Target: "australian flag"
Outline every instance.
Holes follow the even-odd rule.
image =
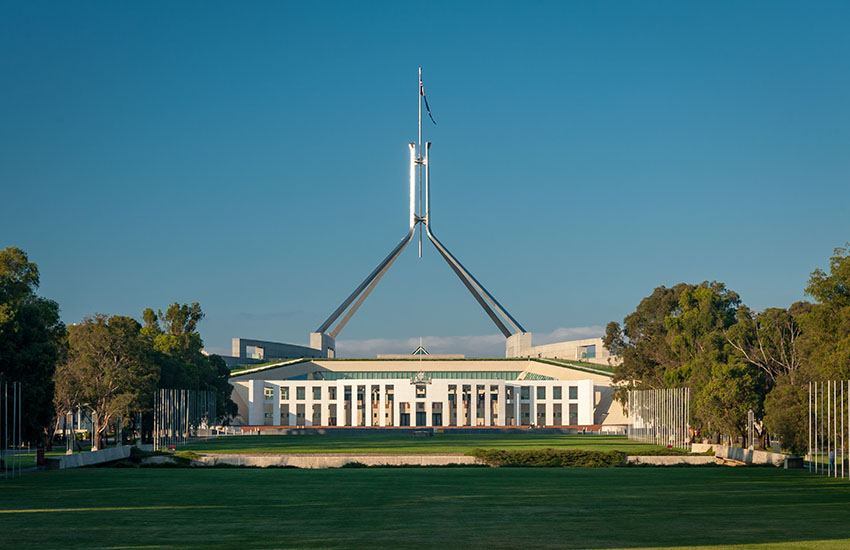
[[[420,76],[420,93],[424,101],[426,108],[428,114],[433,123],[436,125],[436,123],[431,113],[430,108],[428,104],[427,98],[425,94],[424,87]]]

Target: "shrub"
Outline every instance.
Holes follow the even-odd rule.
[[[491,466],[508,467],[609,467],[624,464],[626,455],[619,451],[597,451],[577,449],[558,450],[550,448],[545,449],[523,450],[493,450],[475,449],[467,454],[474,457]]]

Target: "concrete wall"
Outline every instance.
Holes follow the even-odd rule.
[[[613,384],[609,375],[594,374],[530,360],[528,370],[530,372],[563,380],[580,379],[589,379],[593,381],[595,397],[594,414],[594,424],[609,425],[626,424],[630,423],[621,404],[613,398],[616,388]]]
[[[518,350],[508,347],[508,357],[528,357],[555,358],[579,361],[612,366],[618,364],[622,360],[618,356],[614,356],[605,348],[601,338],[595,338],[560,342],[536,346],[531,345],[531,335],[528,334],[527,346],[524,340]],[[595,346],[595,357],[583,357],[589,346]]]
[[[323,355],[321,350],[309,347],[277,342],[239,338],[232,338],[232,357],[249,358],[247,354],[247,347],[254,347],[262,349],[262,357],[257,359],[265,361],[275,359],[295,358],[308,357],[327,357],[327,354]]]
[[[532,334],[527,332],[525,333],[520,333],[512,335],[506,339],[506,357],[510,358],[517,357],[525,357],[529,356],[523,351],[532,347]]]
[[[452,464],[478,464],[477,458],[461,455],[359,455],[355,454],[321,455],[260,455],[256,456],[248,455],[236,455],[216,454],[202,456],[197,462],[206,465],[225,464],[239,466],[266,467],[275,466],[292,466],[300,468],[337,468],[349,463],[356,462],[370,466],[391,465],[399,466],[404,465],[419,465],[442,466]]]
[[[46,458],[46,469],[64,469],[95,465],[102,463],[125,459],[130,456],[131,446],[119,446],[102,450],[89,452],[77,453],[56,457],[50,457]]]
[[[316,357],[326,357],[331,358],[335,357],[335,340],[336,339],[327,334],[314,332],[310,334],[310,347],[320,351]]]
[[[787,455],[778,453],[773,453],[765,451],[751,450],[714,444],[692,444],[692,452],[705,452],[710,448],[714,449],[716,457],[729,459],[750,464],[770,464],[779,467],[784,466]]]

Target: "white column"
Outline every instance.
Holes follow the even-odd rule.
[[[323,383],[321,387],[320,401],[321,421],[321,426],[329,426],[329,419],[330,405],[331,403],[329,395],[330,383]]]
[[[554,418],[553,399],[554,389],[552,384],[547,385],[546,391],[545,410],[545,423],[548,427],[554,424]]]
[[[431,393],[430,388],[426,388],[425,413],[426,417],[425,426],[433,426],[432,412],[432,404]]]
[[[272,412],[273,416],[273,420],[272,424],[275,426],[281,426],[280,414],[281,392],[281,387],[279,384],[275,384],[273,394],[273,408]]]
[[[383,427],[386,426],[386,384],[379,384],[379,426]]]
[[[401,425],[400,422],[400,401],[401,397],[400,386],[400,380],[396,380],[394,387],[393,412],[393,421],[392,425],[397,427]]]
[[[336,381],[336,402],[337,400],[336,422],[337,426],[346,426],[345,417],[345,401],[344,394],[345,385],[342,379]]]
[[[363,401],[364,419],[364,425],[371,427],[372,425],[372,414],[371,383],[367,382],[364,386],[364,397]]]
[[[504,380],[499,380],[498,385],[498,413],[497,426],[506,426],[506,386]]]
[[[475,383],[470,385],[470,399],[469,426],[477,426],[478,391],[478,385],[479,384]]]
[[[485,409],[484,422],[485,426],[492,426],[492,408],[491,389],[491,385],[489,382],[485,385],[484,400]]]
[[[359,413],[358,404],[358,385],[355,380],[351,387],[351,426],[359,426],[358,417],[358,411]]]
[[[264,395],[263,390],[263,381],[260,379],[249,380],[248,388],[249,392],[248,398],[249,414],[248,424],[254,426],[263,424],[262,418],[263,412]]]
[[[288,400],[287,398],[288,408],[288,424],[290,427],[294,427],[296,423],[297,415],[295,394],[296,390],[295,385],[291,384],[287,384]]]
[[[468,426],[468,416],[464,419],[464,398],[463,400],[464,393],[463,384],[458,384],[458,399],[457,422],[457,426]]]
[[[521,426],[521,416],[520,418],[521,409],[520,405],[521,387],[517,384],[513,385],[514,405],[514,426]]]
[[[446,427],[450,425],[449,416],[450,405],[449,394],[449,385],[447,381],[442,386],[443,393],[442,402],[442,413],[441,417],[442,423],[442,427]]]
[[[311,382],[307,381],[305,387],[305,398],[304,405],[305,409],[304,424],[305,427],[313,425],[312,421],[313,417],[313,387]]]
[[[578,425],[585,425],[593,424],[593,413],[595,405],[595,398],[593,380],[582,380],[576,382],[578,394]]]
[[[533,386],[529,386],[529,419],[530,425],[536,424],[536,408],[537,404],[536,399],[536,386],[531,385]]]

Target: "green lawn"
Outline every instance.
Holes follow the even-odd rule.
[[[113,548],[201,548],[213,550],[306,547],[341,548],[626,548],[845,549],[850,547],[850,481],[770,468],[605,468],[601,469],[411,468],[310,470],[278,469],[119,469],[115,468],[30,473],[20,478],[0,480],[0,527],[4,548],[28,549]]]
[[[387,431],[375,432],[365,430],[361,433],[333,433],[305,435],[229,436],[186,445],[178,448],[205,453],[369,453],[396,454],[424,454],[465,453],[475,448],[516,450],[553,447],[562,449],[577,448],[593,450],[619,450],[627,452],[662,448],[654,445],[631,441],[623,436],[578,435],[529,433],[499,434],[486,433],[478,434],[467,434],[445,433],[426,438],[413,438],[408,433]]]

